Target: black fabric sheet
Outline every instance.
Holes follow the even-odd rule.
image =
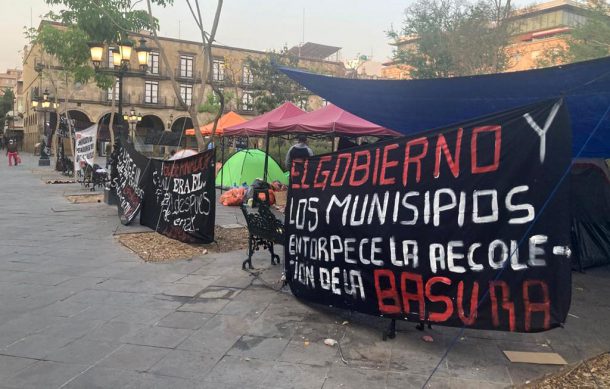
[[[610,57],[533,70],[461,77],[408,80],[382,80],[350,79],[310,73],[301,69],[279,68],[288,76],[315,94],[353,114],[387,128],[409,135],[429,129],[464,121],[548,99],[564,97],[572,120],[573,156],[592,158],[610,158],[610,137],[607,132],[610,127],[610,116],[602,117],[610,104]],[[590,142],[585,143],[601,119],[602,123]]]
[[[482,329],[527,332],[544,331],[564,323],[570,306],[571,292],[569,180],[557,185],[570,163],[572,149],[569,116],[563,100],[539,103],[467,122],[459,125],[295,161],[292,166],[286,213],[285,270],[292,292],[299,298],[327,305],[379,316]]]
[[[127,225],[131,223],[141,210],[144,194],[143,184],[150,178],[146,177],[148,165],[148,158],[136,151],[131,143],[123,142],[119,142],[113,155],[112,160],[111,177],[114,189],[118,199],[118,213],[122,224]]]
[[[610,184],[607,173],[607,168],[603,160],[596,163],[575,163],[571,171],[571,208],[573,219],[572,229],[574,240],[574,268],[581,270],[591,267],[610,264]]]
[[[210,243],[214,241],[215,207],[214,168],[214,150],[212,149],[183,159],[162,161],[158,160],[151,160],[151,177],[147,182],[145,189],[145,205],[141,212],[140,219],[141,223],[171,238],[190,243]]]

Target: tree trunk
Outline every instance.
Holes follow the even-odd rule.
[[[213,141],[215,136],[219,118],[221,117],[224,109],[224,95],[213,82],[213,69],[211,65],[212,61],[212,48],[219,22],[223,4],[223,0],[218,0],[213,23],[211,31],[206,40],[206,34],[203,27],[203,21],[198,0],[194,0],[197,9],[197,13],[194,12],[189,0],[186,0],[192,15],[199,29],[201,34],[203,54],[202,75],[203,80],[207,77],[208,82],[219,99],[220,104],[219,109],[215,117],[210,139],[206,144],[206,148]],[[201,94],[198,97],[197,106],[201,103],[205,94],[205,82],[202,82]]]
[[[199,151],[205,150],[205,143],[202,135],[199,130],[200,127],[197,115],[197,106],[192,104],[188,107],[182,98],[178,84],[175,79],[175,75],[172,69],[162,45],[159,40],[156,32],[153,28],[152,33],[152,37],[156,44],[165,67],[167,70],[170,77],[171,83],[180,106],[188,112],[191,118],[195,132],[195,136]],[[154,25],[154,19],[152,14],[151,1],[147,0],[147,4],[148,14],[151,25]],[[205,89],[205,83],[202,79],[203,89]]]

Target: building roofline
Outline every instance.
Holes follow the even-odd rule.
[[[517,9],[513,15],[509,17],[509,20],[517,20],[531,15],[535,15],[541,13],[551,10],[565,8],[583,11],[587,9],[584,5],[573,0],[553,0],[523,8]],[[416,41],[418,38],[411,35],[407,35],[403,36],[399,36],[395,41],[388,43],[392,46],[397,46],[412,41]],[[544,29],[539,30],[543,31]]]
[[[222,49],[233,50],[255,54],[261,54],[265,55],[271,53],[268,51],[264,51],[252,49],[242,48],[233,46],[225,45],[213,44],[212,48]],[[186,44],[201,45],[200,42],[176,38],[159,36],[158,39],[160,40]],[[300,57],[300,59],[315,62],[329,64],[342,64],[342,61],[330,61],[321,59],[313,58]],[[44,24],[49,24],[60,27],[65,27],[65,25],[59,22],[47,20],[42,20],[39,25],[38,30]],[[31,51],[30,49],[24,61],[25,62]],[[134,32],[133,35],[143,35]],[[152,40],[152,36],[150,39]]]
[[[529,14],[533,14],[558,8],[573,8],[582,10],[586,8],[581,4],[575,1],[571,0],[554,0],[546,2],[532,5],[515,10],[515,14],[510,17],[512,18],[518,18]]]

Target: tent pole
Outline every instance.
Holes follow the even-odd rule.
[[[221,175],[221,189],[220,187],[221,193],[223,193],[224,183],[223,179],[224,173],[224,168],[223,170],[224,165],[225,149],[225,138],[224,135],[221,139],[221,148],[222,146],[221,155],[221,167],[220,171]]]
[[[281,160],[282,156],[281,152],[280,137],[277,138],[278,154],[278,158],[280,161],[281,164]]]
[[[332,147],[331,152],[335,152],[335,122],[333,122],[332,135]]]
[[[265,154],[264,173],[264,177],[263,181],[266,182],[267,182],[268,159],[269,151],[269,134],[268,130],[266,134],[265,149]]]

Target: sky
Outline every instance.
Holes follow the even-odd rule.
[[[405,9],[414,0],[225,0],[217,35],[217,44],[260,50],[280,49],[285,45],[290,47],[307,41],[341,47],[341,59],[348,60],[361,55],[372,56],[373,60],[382,62],[391,56],[392,50],[385,32],[393,26],[400,27]],[[50,10],[43,0],[0,0],[0,4],[5,5],[0,14],[0,73],[9,68],[21,68],[22,51],[26,41],[23,35],[24,26],[38,26],[42,16]],[[177,38],[199,41],[199,32],[192,19],[185,0],[174,0],[174,5],[165,9],[157,8],[152,10],[160,21],[160,35]],[[216,2],[212,0],[199,0],[203,8],[206,30],[210,28]],[[522,5],[526,1],[516,1]]]

